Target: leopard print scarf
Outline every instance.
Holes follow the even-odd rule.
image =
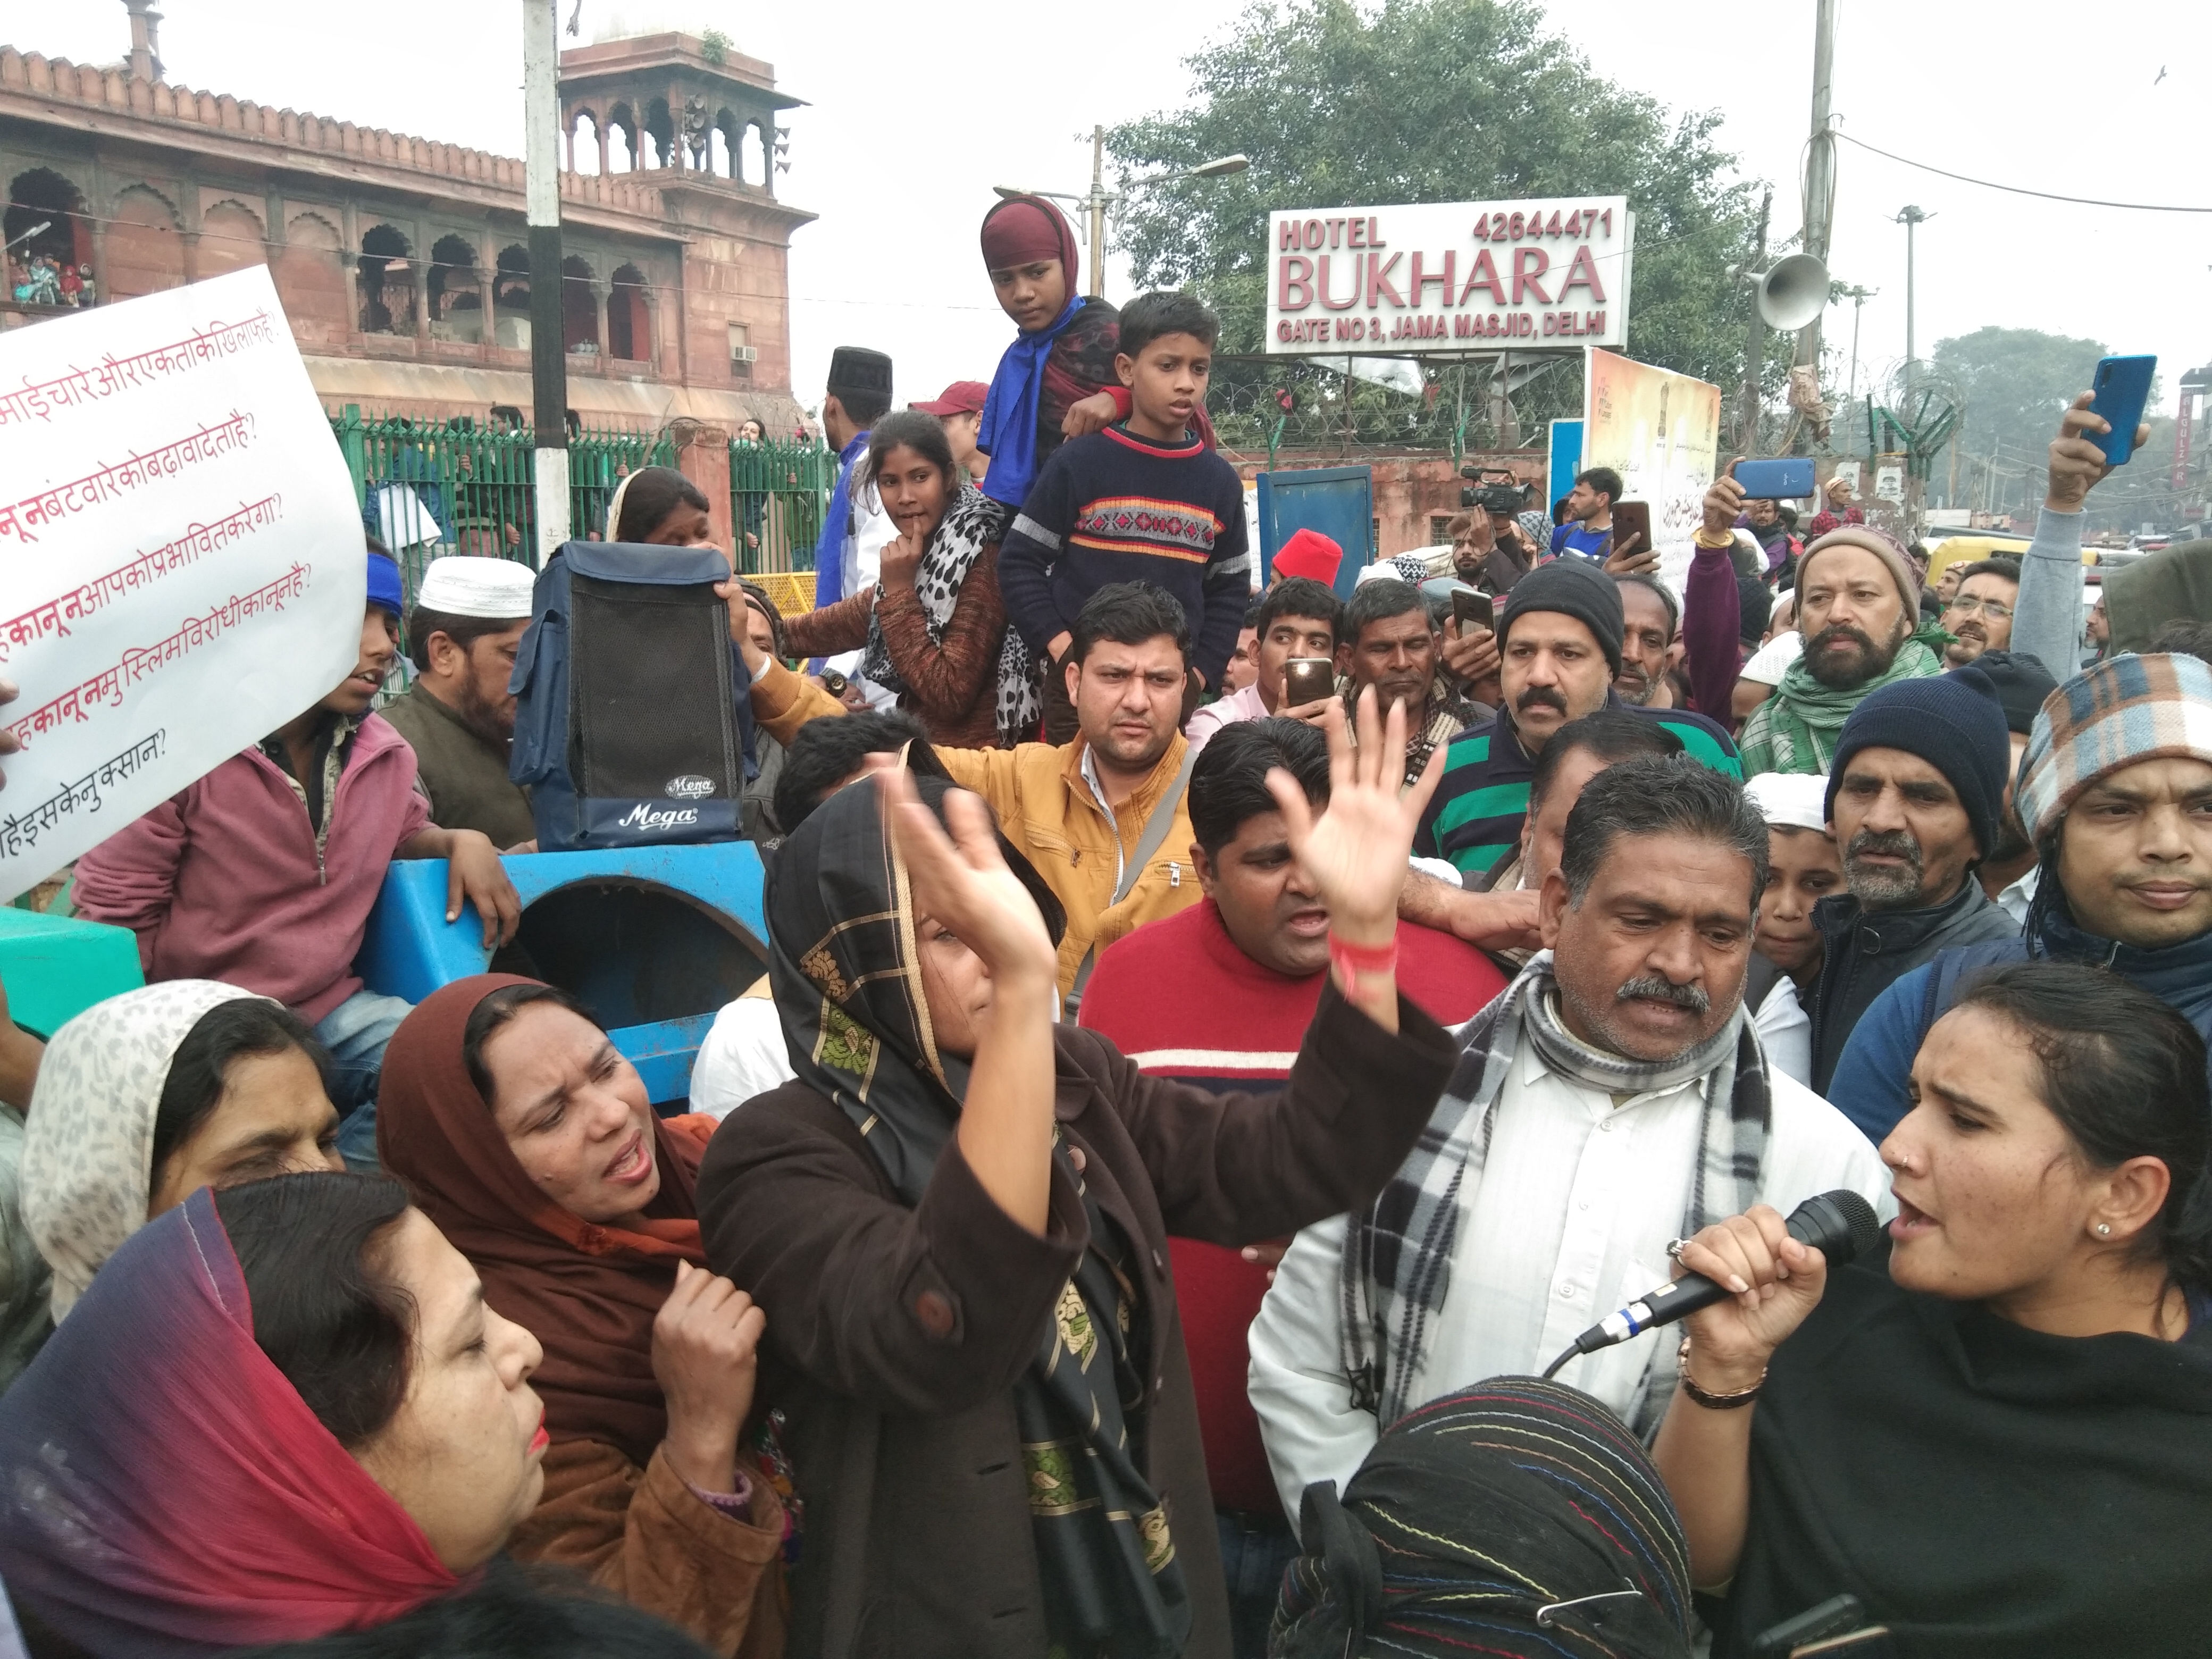
[[[978,556],[1000,541],[1009,513],[965,480],[924,550],[915,578],[915,592],[925,615],[927,633],[932,647],[939,647],[969,573]],[[1007,747],[1035,732],[1042,705],[1029,655],[1018,633],[1009,627],[1000,650],[997,681],[996,716],[1000,744]],[[860,673],[897,695],[908,690],[890,659],[878,620],[872,613]]]

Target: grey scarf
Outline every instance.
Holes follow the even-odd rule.
[[[1496,1105],[1524,1037],[1549,1069],[1615,1096],[1670,1090],[1704,1076],[1707,1080],[1700,1154],[1682,1227],[1684,1237],[1757,1202],[1772,1112],[1765,1066],[1753,1028],[1741,1006],[1715,1036],[1671,1061],[1650,1065],[1595,1048],[1571,1035],[1559,1019],[1551,951],[1533,957],[1510,987],[1464,1029],[1460,1063],[1413,1150],[1370,1206],[1349,1218],[1341,1267],[1342,1360],[1356,1407],[1372,1412],[1387,1426],[1419,1402],[1407,1397],[1412,1378],[1420,1367],[1428,1327],[1445,1309],[1457,1227],[1479,1185],[1494,1127]]]

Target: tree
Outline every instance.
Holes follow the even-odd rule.
[[[1108,144],[1125,172],[1184,168],[1232,151],[1251,156],[1251,170],[1232,178],[1158,187],[1139,194],[1121,220],[1118,236],[1144,286],[1191,286],[1222,313],[1225,352],[1262,349],[1270,210],[1423,201],[1505,201],[1538,197],[1624,193],[1638,216],[1628,351],[1638,358],[1730,387],[1741,381],[1750,299],[1724,272],[1748,258],[1756,207],[1748,185],[1725,181],[1734,160],[1711,143],[1717,112],[1670,117],[1656,100],[1596,76],[1564,37],[1545,32],[1540,7],[1525,0],[1387,0],[1367,14],[1344,0],[1294,0],[1291,5],[1255,4],[1222,41],[1186,60],[1194,84],[1190,106],[1110,129]]]
[[[2106,349],[2097,340],[2056,336],[2040,331],[1986,326],[1966,335],[1943,338],[1936,344],[1929,363],[1936,376],[1957,390],[1962,410],[1957,438],[1963,498],[1993,511],[2031,512],[2042,497],[2047,445],[2057,429],[2059,416],[2071,398],[2089,387],[2096,362]],[[1944,477],[1948,462],[1939,457],[1934,476]]]

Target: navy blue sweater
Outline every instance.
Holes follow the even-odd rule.
[[[1249,570],[1242,482],[1234,468],[1192,434],[1176,445],[1141,438],[1119,425],[1066,443],[1048,459],[1000,546],[997,574],[1008,618],[1038,658],[1061,631],[1072,629],[1085,602],[1103,586],[1145,580],[1165,589],[1182,605],[1193,639],[1191,660],[1210,686],[1218,686],[1237,641],[1249,595]]]

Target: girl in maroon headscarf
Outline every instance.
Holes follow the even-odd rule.
[[[1018,509],[1045,460],[1066,439],[1097,431],[1130,414],[1130,396],[1115,373],[1119,313],[1106,300],[1078,294],[1079,259],[1073,228],[1055,206],[1037,196],[1017,196],[1002,200],[987,214],[981,230],[982,252],[998,301],[1021,331],[1002,356],[982,411],[976,447],[990,459],[982,491],[1012,512]],[[1198,412],[1200,436],[1210,449],[1214,437],[1201,405]]]

